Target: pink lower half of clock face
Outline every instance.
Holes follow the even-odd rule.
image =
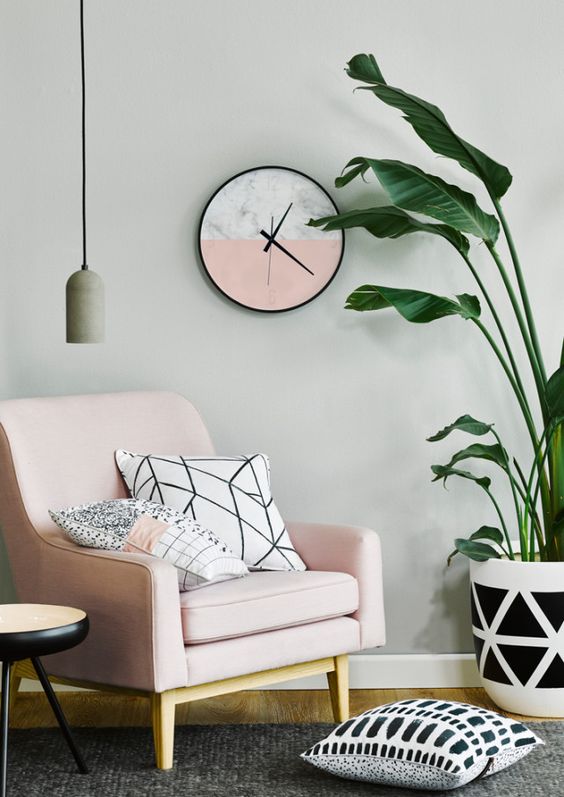
[[[287,250],[288,254],[272,246],[268,252],[264,252],[265,240],[237,240],[215,239],[200,241],[203,259],[209,275],[220,290],[239,303],[254,309],[272,311],[287,309],[304,303],[320,292],[332,278],[339,265],[342,245],[339,239],[315,240],[290,240],[280,239],[279,243]],[[291,259],[290,254],[299,260],[302,265]]]

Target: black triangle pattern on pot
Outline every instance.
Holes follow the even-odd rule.
[[[536,688],[564,688],[564,662],[560,656],[556,654],[553,660],[547,669],[544,675],[538,684]]]
[[[475,635],[473,635],[474,646],[475,650],[476,659],[478,667],[480,667],[480,662],[485,640],[480,638]]]
[[[509,590],[491,587],[475,583],[474,585],[479,603],[486,622],[490,626],[503,600],[507,594]]]
[[[474,591],[471,586],[470,594],[471,600],[471,611],[472,625],[478,629],[483,630],[483,627],[481,623],[479,615],[477,610],[476,603],[474,596]]]
[[[512,684],[499,662],[492,649],[490,648],[486,658],[483,674],[484,678],[503,684]]]
[[[546,638],[546,634],[537,620],[521,594],[518,592],[506,613],[497,631],[501,635],[509,635],[523,637],[541,637]]]
[[[564,592],[533,592],[531,593],[554,629],[558,632],[564,621]]]
[[[527,683],[548,649],[547,647],[540,647],[499,644],[499,649],[511,669],[523,686]]]

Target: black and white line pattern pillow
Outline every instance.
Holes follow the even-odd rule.
[[[478,778],[491,775],[513,764],[543,742],[523,724],[490,711],[463,703],[430,699],[411,699],[385,705],[368,711],[339,725],[332,733],[301,756],[303,760],[325,771],[344,778],[401,787],[437,791],[460,787]]]
[[[120,551],[141,551],[170,562],[176,567],[180,591],[185,591],[216,582],[247,575],[248,571],[243,561],[232,552],[229,547],[209,530],[182,514],[161,504],[148,501],[132,499],[116,499],[87,504],[50,512],[51,518],[74,542],[81,546]]]
[[[221,539],[253,570],[306,570],[305,565],[293,547],[283,521],[271,495],[269,459],[263,454],[231,457],[191,457],[160,455],[143,455],[117,450],[116,461],[132,497],[158,502],[170,506],[210,529]]]

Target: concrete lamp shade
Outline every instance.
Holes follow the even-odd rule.
[[[105,316],[104,285],[100,276],[89,269],[81,269],[70,276],[66,285],[66,343],[104,343],[105,331]]]

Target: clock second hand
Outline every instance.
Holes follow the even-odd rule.
[[[261,229],[260,234],[268,240],[269,240],[270,244],[278,248],[299,265],[311,274],[311,275],[315,276],[314,272],[312,271],[299,260],[290,252],[277,241],[272,238],[266,231],[262,230]]]
[[[269,248],[268,270],[267,285],[271,284],[270,283],[271,267],[272,252],[272,248]],[[272,216],[271,217],[271,237],[273,236],[274,220]]]

